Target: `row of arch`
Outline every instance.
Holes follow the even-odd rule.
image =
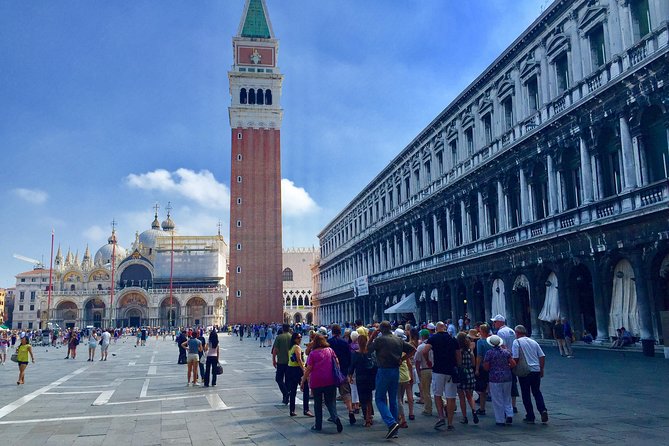
[[[239,97],[240,104],[249,104],[268,105],[272,105],[272,93],[271,89],[257,89],[249,88],[248,90],[245,88],[241,88],[240,92]]]
[[[302,323],[304,322],[310,325],[314,323],[313,313],[311,312],[306,313],[306,315],[302,315],[302,313],[298,312],[292,314],[288,312],[284,312],[284,322],[291,324],[295,323],[296,324]]]

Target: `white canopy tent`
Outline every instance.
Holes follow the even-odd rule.
[[[383,312],[386,314],[399,314],[412,313],[416,321],[420,320],[418,319],[418,307],[416,301],[415,293],[411,293],[399,302],[392,306],[388,308]]]

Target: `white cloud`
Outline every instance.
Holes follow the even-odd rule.
[[[98,225],[93,225],[82,232],[84,237],[92,242],[96,243],[97,242],[102,243],[109,235],[110,231],[106,231]]]
[[[38,189],[17,188],[13,190],[15,195],[24,200],[30,203],[35,204],[41,204],[45,203],[48,197],[47,193],[43,191]]]
[[[128,186],[150,191],[158,191],[180,195],[195,202],[201,206],[212,209],[229,209],[230,189],[224,184],[217,181],[213,174],[207,170],[202,170],[198,172],[185,168],[181,168],[173,172],[161,169],[141,174],[129,174],[126,178]]]
[[[282,212],[284,216],[291,217],[301,216],[307,214],[313,213],[319,210],[319,207],[304,188],[295,186],[292,180],[285,179],[281,179],[282,203]]]

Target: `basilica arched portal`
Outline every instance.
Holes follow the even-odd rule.
[[[147,298],[142,293],[135,291],[126,293],[121,297],[116,308],[116,327],[139,327],[143,325],[148,325],[148,307]]]

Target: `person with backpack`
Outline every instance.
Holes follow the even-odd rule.
[[[348,372],[349,382],[356,385],[359,399],[366,427],[372,426],[373,422],[372,394],[375,389],[375,382],[377,370],[377,366],[375,358],[368,350],[368,336],[363,334],[357,337],[358,350],[353,352]]]

